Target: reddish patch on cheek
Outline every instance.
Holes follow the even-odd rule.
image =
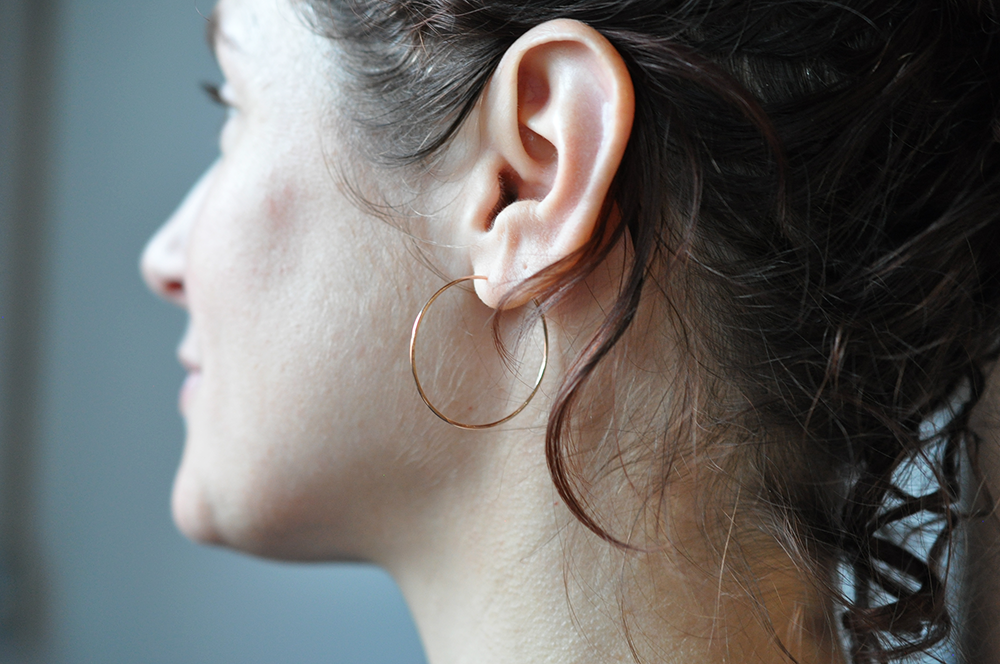
[[[265,199],[266,213],[269,222],[277,227],[286,227],[294,217],[295,204],[298,198],[297,188],[291,183],[286,183],[269,191]]]
[[[251,271],[257,281],[270,282],[277,276],[284,273],[297,263],[301,257],[297,255],[302,250],[304,230],[299,222],[302,214],[298,188],[292,183],[274,183],[262,193],[254,218],[244,220],[252,226],[244,230],[247,235],[248,255],[244,258],[249,264],[244,268]]]

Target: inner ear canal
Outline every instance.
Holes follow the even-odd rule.
[[[498,174],[499,194],[498,199],[496,204],[490,213],[488,222],[487,231],[492,230],[497,217],[505,208],[518,200],[518,188],[513,175],[509,170],[505,169]]]
[[[532,160],[541,165],[548,166],[558,161],[558,150],[551,142],[541,135],[522,123],[519,127],[519,134],[522,145],[525,151]]]

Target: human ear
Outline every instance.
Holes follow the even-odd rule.
[[[472,235],[471,259],[474,273],[488,278],[476,281],[476,292],[487,306],[520,306],[531,296],[523,292],[503,301],[522,281],[584,247],[595,232],[630,135],[634,114],[634,91],[626,65],[614,47],[597,30],[577,21],[561,19],[545,23],[524,34],[509,48],[483,94],[480,120],[481,148],[470,174],[472,199],[462,223]]]

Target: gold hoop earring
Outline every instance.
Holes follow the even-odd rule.
[[[469,430],[480,430],[494,427],[512,419],[525,409],[538,391],[546,370],[548,357],[549,346],[547,324],[544,314],[540,315],[543,334],[543,356],[536,381],[528,397],[516,410],[499,420],[483,424],[470,424],[459,422],[448,417],[432,404],[425,392],[419,378],[415,358],[415,351],[416,341],[420,326],[426,313],[439,296],[452,287],[463,282],[477,280],[487,280],[485,276],[469,276],[452,281],[441,288],[429,299],[418,314],[413,325],[409,349],[409,357],[413,376],[420,397],[430,410],[438,417],[444,421],[458,428]]]

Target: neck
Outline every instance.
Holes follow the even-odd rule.
[[[416,556],[411,549],[386,565],[398,581],[413,612],[431,664],[522,662],[592,662],[595,647],[612,642],[593,630],[593,619],[579,602],[570,602],[577,593],[572,575],[564,576],[570,553],[567,546],[576,529],[550,482],[542,456],[539,469],[540,446],[524,443],[508,449],[508,453],[493,455],[475,485],[476,493],[462,496],[462,510],[449,510],[446,528],[433,527],[434,536]]]
[[[644,662],[788,662],[775,640],[775,633],[801,662],[834,662],[834,639],[816,638],[810,624],[822,622],[823,610],[807,600],[804,583],[780,567],[780,556],[771,557],[766,583],[775,588],[774,597],[764,599],[774,631],[752,616],[751,601],[721,582],[720,566],[704,562],[718,558],[698,548],[701,536],[692,518],[689,532],[671,533],[671,542],[691,541],[682,551],[665,546],[653,553],[621,552],[583,528],[557,496],[544,461],[543,440],[520,433],[521,439],[490,447],[496,452],[467,485],[477,489],[452,498],[447,509],[422,531],[434,537],[410,539],[406,550],[381,561],[397,580],[413,612],[431,664],[634,662],[629,640]],[[692,515],[696,507],[691,492],[671,490],[670,513]]]

